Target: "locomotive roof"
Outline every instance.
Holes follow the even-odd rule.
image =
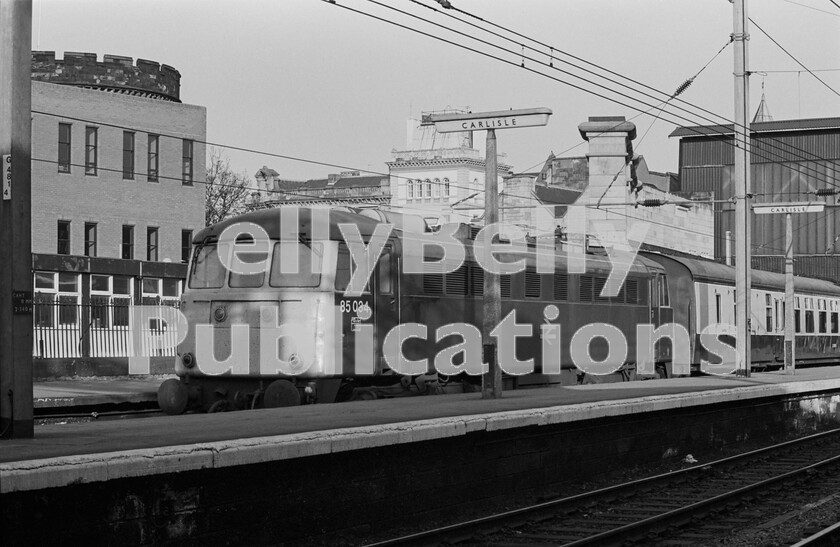
[[[664,255],[657,253],[645,252],[644,254],[654,260],[672,260],[685,266],[689,271],[695,281],[734,283],[735,275],[735,267],[708,260],[688,258],[680,256]],[[840,296],[840,286],[828,281],[799,276],[794,276],[794,286],[796,290],[811,293]],[[785,282],[785,274],[756,270],[752,270],[752,286],[758,288],[784,290]]]
[[[226,228],[237,223],[250,222],[262,227],[271,239],[280,239],[281,229],[281,217],[285,215],[298,214],[298,232],[302,238],[310,239],[312,235],[312,207],[279,207],[254,211],[235,217],[229,218],[201,230],[193,237],[193,243],[200,243],[209,238],[216,239]],[[348,209],[330,208],[328,209],[319,209],[329,215],[330,239],[342,239],[338,224],[344,223],[358,225],[360,234],[364,237],[370,236],[380,222],[358,214]]]

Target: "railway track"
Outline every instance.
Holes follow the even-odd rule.
[[[790,519],[802,517],[803,512],[791,509],[806,506],[821,498],[840,506],[840,428],[689,468],[522,508],[373,544],[378,547],[388,545],[454,545],[513,546],[560,545],[574,546],[593,545],[706,545],[731,532],[757,526],[769,529]],[[824,531],[828,539],[815,538],[814,542],[802,545],[837,545],[839,529]]]
[[[163,415],[156,402],[148,402],[120,403],[111,403],[96,405],[53,407],[35,407],[34,416],[37,425],[70,422],[79,422],[146,417],[150,416]]]

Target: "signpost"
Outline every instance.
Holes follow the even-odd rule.
[[[785,297],[784,369],[786,374],[795,374],[795,366],[794,292],[792,219],[791,214],[823,212],[825,207],[825,203],[819,202],[794,202],[790,203],[775,203],[753,204],[753,210],[754,214],[785,214],[786,221],[785,240]]]
[[[495,130],[542,126],[547,124],[552,111],[548,107],[516,110],[430,115],[422,121],[424,125],[434,125],[437,132],[442,133],[487,130],[486,142],[484,218],[485,227],[498,222],[498,189],[497,152]],[[498,274],[484,271],[482,336],[485,362],[490,366],[482,379],[482,398],[501,398],[502,390],[502,377],[498,359],[497,345],[489,334],[501,321],[500,290],[500,278]]]

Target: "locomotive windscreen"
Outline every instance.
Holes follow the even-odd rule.
[[[320,286],[323,250],[321,243],[316,242],[312,243],[282,241],[275,244],[269,282],[271,287],[315,287]],[[293,265],[296,257],[297,265]]]
[[[189,287],[194,289],[213,288],[222,288],[226,274],[226,270],[219,259],[217,248],[215,244],[208,244],[199,247],[195,252],[193,262],[189,283]]]
[[[320,285],[322,265],[323,248],[321,243],[313,243],[280,241],[274,244],[270,262],[264,252],[259,252],[240,250],[237,255],[240,261],[247,264],[266,262],[271,270],[268,276],[269,286],[278,288],[289,287],[316,287]],[[224,287],[227,274],[227,269],[220,259],[216,244],[204,244],[196,250],[190,275],[189,284],[190,289],[214,289]],[[263,286],[266,277],[265,272],[251,273],[241,273],[231,272],[229,283],[230,288],[254,288]]]

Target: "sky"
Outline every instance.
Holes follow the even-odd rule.
[[[634,147],[654,172],[678,170],[678,141],[667,136],[677,125],[724,123],[734,117],[733,48],[731,44],[715,57],[733,33],[733,5],[727,0],[451,0],[454,7],[554,48],[550,49],[489,26],[513,42],[483,32],[407,0],[337,0],[337,4],[317,0],[33,0],[33,50],[89,52],[149,59],[175,67],[181,74],[181,101],[207,108],[207,141],[254,152],[221,148],[234,170],[252,176],[263,165],[276,169],[284,179],[306,180],[349,169],[386,173],[392,150],[406,147],[406,120],[423,112],[460,108],[475,112],[540,107],[553,110],[548,126],[497,132],[498,149],[517,173],[538,170],[548,155],[583,156],[587,148],[576,127],[590,116],[624,116],[638,126]],[[840,116],[840,9],[828,0],[748,0],[748,16],[831,89],[804,71],[802,67],[751,23],[749,31],[750,119],[759,103],[763,87],[774,120]],[[690,86],[658,115],[662,99],[640,96],[651,88],[669,93],[703,69]],[[509,53],[384,7],[390,6],[514,51]],[[602,74],[594,64],[635,80],[603,80],[563,63],[563,59]],[[479,49],[508,61],[495,60],[438,40],[434,36]],[[602,89],[555,69],[576,73],[609,88]],[[610,89],[643,99],[648,105],[617,95]],[[482,25],[478,20],[450,10],[448,14]],[[538,48],[525,50],[524,69],[521,44]],[[475,141],[482,144],[485,133],[476,133]],[[554,69],[537,64],[551,59]],[[431,0],[417,0],[425,5],[438,6]],[[344,7],[385,19],[377,20]]]

